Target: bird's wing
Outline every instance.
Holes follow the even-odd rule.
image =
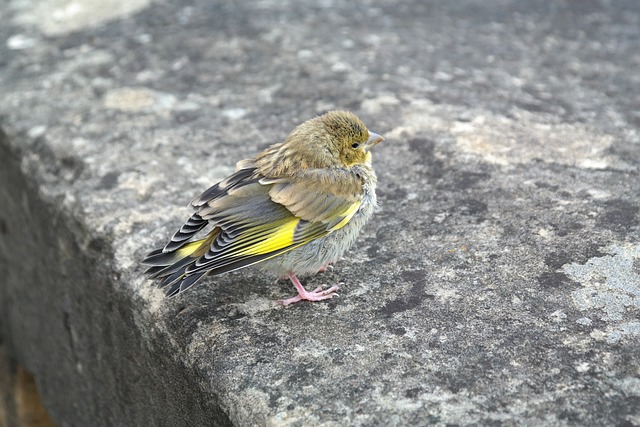
[[[145,259],[145,263],[152,266],[147,272],[163,279],[160,286],[168,289],[167,294],[173,295],[191,286],[205,274],[221,274],[261,262],[325,236],[347,224],[359,207],[362,200],[360,179],[339,179],[341,175],[329,174],[324,171],[318,171],[293,178],[270,179],[260,176],[248,163],[246,168],[242,168],[228,178],[208,189],[191,203],[197,211],[174,236],[164,250],[154,251]],[[192,241],[192,237],[207,224],[214,226],[205,239]]]
[[[235,173],[207,189],[199,196],[194,199],[190,204],[190,206],[194,207],[196,210],[210,202],[222,197],[228,195],[229,191],[257,182],[259,178],[255,177],[255,170],[252,159],[246,159],[237,163],[237,169]]]
[[[328,232],[334,231],[346,225],[356,212],[362,202],[363,186],[361,177],[346,169],[340,168],[330,168],[326,169],[312,169],[306,170],[292,178],[262,178],[259,183],[272,186],[268,193],[273,201],[284,206],[294,215],[306,221],[324,224]]]
[[[173,252],[181,248],[190,243],[190,239],[194,236],[208,224],[207,219],[201,217],[198,211],[206,204],[228,195],[229,191],[257,182],[258,178],[253,178],[254,170],[251,158],[238,162],[236,172],[227,178],[209,188],[191,202],[189,205],[197,210],[172,237],[162,250],[163,254]]]
[[[362,197],[358,194],[355,182],[345,181],[339,190],[331,189],[340,180],[330,179],[321,171],[296,178],[273,180],[247,173],[242,179],[236,179],[243,169],[226,180],[203,193],[209,200],[199,197],[192,204],[196,207],[198,216],[220,230],[207,251],[186,270],[187,275],[206,270],[216,274],[241,268],[268,259],[322,237],[346,225],[360,206]]]

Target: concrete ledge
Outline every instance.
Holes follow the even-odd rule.
[[[200,1],[184,4],[139,1],[94,17],[104,4],[29,0],[0,5],[0,68],[0,339],[9,356],[33,373],[47,410],[60,425],[509,425],[640,425],[640,206],[637,45],[640,34],[640,5],[634,1],[555,4],[511,1],[485,5],[472,1],[357,5],[350,3],[283,2],[276,5]],[[271,301],[291,295],[292,286],[247,270],[206,281],[181,297],[169,301],[142,276],[141,257],[166,239],[190,212],[183,206],[200,191],[231,171],[236,162],[282,138],[298,122],[332,108],[350,108],[387,139],[373,158],[379,176],[381,208],[345,261],[330,272],[308,279],[311,285],[346,281],[340,297],[325,303],[278,307]]]
[[[37,375],[39,389],[51,414],[63,424],[85,425],[207,425],[212,422],[216,425],[230,425],[228,417],[219,409],[215,395],[198,387],[197,375],[182,363],[174,348],[168,344],[169,338],[155,323],[159,319],[144,310],[144,302],[132,296],[127,299],[120,272],[114,268],[113,253],[108,241],[99,239],[70,213],[41,199],[33,182],[27,182],[17,167],[21,163],[16,154],[8,151],[6,135],[2,136],[0,152],[6,166],[0,173],[2,185],[2,277],[6,278],[2,291],[2,335],[13,356]]]

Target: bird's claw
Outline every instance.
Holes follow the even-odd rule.
[[[324,265],[317,271],[320,273],[325,272],[328,270],[333,270],[334,268],[334,266],[330,263],[328,263]]]
[[[278,303],[284,306],[290,305],[290,304],[304,300],[311,301],[319,301],[323,300],[330,299],[334,296],[339,295],[335,293],[340,287],[339,285],[334,285],[329,288],[324,290],[322,286],[318,287],[312,291],[308,291],[300,292],[297,296],[287,299],[278,301]]]

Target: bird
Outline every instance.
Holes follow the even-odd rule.
[[[304,122],[292,130],[284,141],[273,144],[253,158],[238,161],[234,173],[207,189],[190,203],[193,213],[164,246],[149,253],[142,262],[149,267],[145,272],[149,277],[160,280],[158,286],[164,289],[167,296],[174,296],[190,288],[207,275],[217,275],[251,266],[259,267],[263,272],[282,278],[289,278],[299,293],[295,296],[278,302],[285,306],[301,301],[320,301],[332,298],[341,285],[334,285],[325,290],[322,286],[307,292],[298,277],[313,274],[331,267],[354,243],[363,226],[371,217],[377,205],[376,189],[377,177],[372,165],[371,149],[384,140],[382,136],[370,131],[354,113],[346,111],[330,111]]]

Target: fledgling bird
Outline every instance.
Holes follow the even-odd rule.
[[[302,300],[317,301],[332,298],[339,285],[307,291],[299,281],[298,275],[318,272],[339,259],[354,242],[362,227],[372,215],[376,202],[376,175],[372,167],[370,149],[385,138],[370,131],[355,114],[344,111],[332,111],[305,122],[294,129],[283,142],[272,145],[253,158],[237,162],[235,173],[211,187],[190,203],[194,213],[164,247],[148,254],[143,263],[151,266],[146,272],[152,277],[161,279],[160,285],[170,297],[189,288],[206,275],[216,275],[257,264],[265,272],[289,278],[298,291],[298,296],[280,301],[284,306]],[[208,225],[211,229],[204,238],[194,240],[195,236]]]

